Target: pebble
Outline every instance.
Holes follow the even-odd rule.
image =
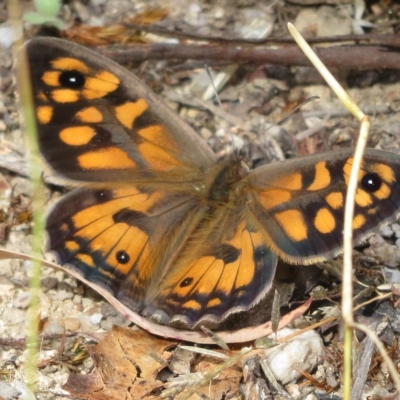
[[[80,329],[81,325],[80,321],[78,319],[74,318],[67,318],[65,319],[64,320],[64,325],[66,330],[73,331],[77,331]]]
[[[57,293],[57,299],[61,301],[64,301],[68,299],[72,299],[74,295],[71,291],[63,290],[58,290]]]
[[[387,238],[391,238],[392,237],[394,232],[393,231],[392,226],[388,225],[384,225],[380,227],[380,233],[383,237]]]
[[[41,282],[41,286],[44,291],[56,288],[57,285],[59,281],[55,278],[50,276],[46,276],[48,277],[43,278]]]
[[[10,399],[14,398],[18,398],[21,393],[13,387],[5,382],[4,381],[0,381],[0,393],[2,398]]]
[[[90,322],[96,325],[100,323],[103,317],[103,314],[99,313],[95,313],[90,316]]]
[[[81,296],[77,294],[73,297],[73,300],[72,300],[74,304],[79,305],[82,303],[82,296]]]
[[[93,301],[92,300],[85,297],[83,298],[82,299],[82,305],[84,309],[86,309],[92,306],[93,305]]]
[[[305,36],[315,36],[317,27],[316,22],[318,19],[318,15],[316,11],[311,9],[305,8],[298,13],[294,22],[297,30]]]
[[[20,292],[18,293],[13,301],[13,306],[20,309],[26,309],[29,305],[30,299],[30,295],[28,291],[26,292]]]
[[[394,268],[392,268],[384,267],[383,269],[382,267],[382,272],[385,278],[385,282],[388,284],[396,284],[400,283],[400,271]]]
[[[303,333],[296,337],[280,345],[270,349],[265,350],[266,362],[277,380],[285,384],[295,380],[302,376],[299,371],[309,371],[313,369],[322,362],[323,358],[324,349],[321,337],[314,331],[309,331]],[[296,330],[285,328],[277,332],[278,339],[292,334]],[[274,339],[276,334],[273,334],[268,337]]]
[[[1,24],[3,25],[0,25],[0,44],[3,46],[10,49],[14,41],[14,36],[12,27],[5,24]]]
[[[317,29],[316,33],[317,37],[331,36],[344,35],[348,35],[352,33],[352,28],[351,19],[341,14],[336,7],[322,6],[317,11],[318,16],[317,23]]]

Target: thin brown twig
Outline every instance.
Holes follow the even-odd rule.
[[[148,60],[200,60],[204,63],[216,61],[223,61],[227,63],[268,64],[290,66],[294,65],[307,66],[312,65],[297,46],[288,46],[275,49],[260,47],[247,48],[231,45],[206,45],[184,44],[155,43],[151,44],[141,44],[118,46],[97,46],[97,51],[103,55],[119,63],[134,62],[142,62]],[[315,48],[320,59],[330,68],[353,69],[398,69],[400,65],[400,52],[383,46],[363,45],[353,45],[349,46],[337,46],[326,48]]]
[[[228,43],[233,45],[248,46],[272,44],[294,44],[295,42],[291,36],[273,37],[258,39],[246,39],[235,37],[208,36],[187,32],[175,31],[156,24],[148,25],[129,23],[124,23],[123,25],[128,29],[155,34],[165,37],[172,37],[189,40],[213,43],[220,43],[224,44]],[[395,46],[400,46],[400,39],[397,35],[381,34],[355,34],[330,36],[307,38],[308,43],[312,44],[323,43],[337,43],[353,41],[355,42],[372,43],[380,45]],[[338,0],[332,0],[336,2]]]

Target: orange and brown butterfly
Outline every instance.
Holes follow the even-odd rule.
[[[341,252],[344,200],[352,162],[352,150],[343,150],[291,160],[250,170],[236,157],[218,163],[215,155],[193,130],[155,96],[140,80],[120,66],[78,45],[52,38],[38,38],[27,42],[40,148],[45,159],[55,172],[78,186],[53,207],[47,218],[48,248],[60,264],[78,271],[87,280],[108,290],[117,299],[133,310],[161,324],[190,328],[206,325],[216,327],[231,314],[250,309],[260,301],[271,288],[278,258],[294,264],[309,264],[331,257]],[[400,157],[383,151],[367,150],[360,172],[353,225],[355,242],[359,242],[381,223],[395,220],[400,206]]]

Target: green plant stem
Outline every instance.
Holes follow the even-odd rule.
[[[33,218],[33,232],[32,255],[36,260],[32,260],[32,267],[30,271],[30,303],[27,318],[27,331],[26,336],[27,358],[25,370],[26,384],[28,389],[25,398],[35,398],[34,394],[37,378],[38,327],[40,316],[39,299],[41,268],[41,261],[40,263],[43,234],[44,230],[43,211],[44,205],[41,186],[41,172],[37,139],[35,112],[32,99],[32,91],[30,83],[29,65],[26,56],[25,51],[20,50],[22,43],[22,38],[15,42],[14,46],[17,63],[16,68],[17,81],[22,115],[25,123],[26,141],[29,150],[27,155],[29,164],[31,168],[31,178],[34,188],[32,203],[32,207],[34,211]],[[18,1],[13,0],[9,0],[8,5],[10,19],[14,29],[15,35],[22,31],[20,10]]]

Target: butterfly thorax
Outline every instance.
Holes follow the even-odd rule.
[[[207,194],[207,199],[210,205],[219,206],[223,204],[237,204],[238,199],[242,197],[237,189],[238,185],[249,173],[249,168],[244,162],[236,158],[230,158],[224,162],[218,165],[220,170],[216,175],[212,175],[215,177],[211,182]]]

